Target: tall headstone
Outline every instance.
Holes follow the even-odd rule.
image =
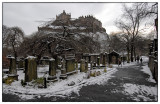
[[[78,61],[76,59],[75,64],[76,72],[78,72]]]
[[[9,71],[8,78],[10,78],[14,80],[18,80],[18,78],[16,66],[16,61],[14,57],[8,57],[8,58],[10,61]]]
[[[84,72],[85,70],[85,60],[83,59],[81,59],[80,68],[80,72]]]
[[[100,66],[100,57],[97,57],[97,66]]]
[[[91,60],[90,65],[90,70],[93,70],[93,64]]]
[[[21,58],[20,59],[18,62],[18,68],[19,70],[23,70],[24,68],[24,60],[25,59]]]
[[[102,65],[105,66],[106,66],[106,56],[107,55],[103,54],[102,61]]]
[[[85,72],[89,71],[88,70],[88,63],[89,62],[85,61]]]
[[[47,81],[57,81],[56,72],[56,70],[55,59],[54,60],[53,58],[48,60],[49,62],[49,75]]]
[[[62,63],[61,70],[60,80],[61,79],[67,79],[67,77],[65,65],[65,60],[63,59],[61,63]]]
[[[96,62],[94,62],[93,65],[93,67],[96,67]]]
[[[67,75],[71,74],[76,73],[75,66],[75,58],[70,58],[66,59],[66,73]]]
[[[28,56],[25,60],[25,81],[28,82],[33,81],[31,80],[37,79],[37,66],[36,57],[32,56]]]

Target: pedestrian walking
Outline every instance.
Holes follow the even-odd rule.
[[[137,56],[137,63],[139,63],[139,56]]]
[[[142,58],[142,56],[140,60],[141,61],[141,65],[143,60]]]

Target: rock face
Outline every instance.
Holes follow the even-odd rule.
[[[100,21],[91,15],[86,16],[82,16],[76,19],[72,19],[71,16],[71,14],[67,14],[64,10],[63,13],[60,14],[56,16],[56,20],[52,21],[52,23],[46,25],[41,27],[38,27],[38,31],[45,30],[55,32],[62,32],[64,31],[64,27],[63,27],[64,25],[66,29],[70,31],[70,33],[81,32],[89,33],[90,32],[94,33],[99,32],[106,32],[106,31],[102,26],[102,25],[101,21]]]

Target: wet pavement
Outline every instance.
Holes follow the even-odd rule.
[[[127,94],[124,92],[124,84],[128,84],[127,83],[135,85],[140,85],[144,86],[155,87],[156,85],[156,83],[150,82],[146,79],[150,77],[150,76],[142,71],[142,65],[140,64],[136,64],[138,65],[134,65],[123,68],[119,67],[117,72],[112,75],[113,77],[107,81],[102,85],[93,85],[83,86],[80,90],[78,95],[74,93],[67,97],[54,97],[56,96],[49,97],[45,97],[41,96],[34,99],[26,100],[22,99],[15,95],[7,94],[2,93],[2,101],[5,102],[19,102],[17,101],[24,102],[133,102],[138,101],[142,102],[147,100],[144,99],[145,96],[148,100],[149,99],[148,101],[155,102],[158,100],[153,95],[145,93],[141,93]],[[144,97],[139,97],[140,95]],[[134,99],[137,98],[138,98],[138,100]],[[144,63],[142,64],[146,64],[148,63]]]

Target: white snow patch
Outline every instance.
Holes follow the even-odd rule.
[[[37,57],[31,56],[29,56],[25,59],[33,59]]]
[[[157,94],[158,96],[157,91],[157,85],[153,87],[149,86],[141,85],[139,85],[127,83],[122,86],[125,88],[123,93],[125,93],[127,95],[131,95],[134,100],[139,101],[141,100],[139,99],[143,99],[143,101],[151,101],[154,99],[151,99],[148,97],[146,96],[154,96],[155,97],[154,100],[157,101],[157,97],[158,99]]]
[[[150,82],[156,83],[155,79],[153,79],[153,77],[149,67],[147,66],[149,65],[144,65],[146,66],[141,66],[144,68],[140,71],[142,71],[150,76],[148,79],[149,83]]]
[[[146,56],[141,56],[143,61],[144,62],[148,62],[149,60],[150,59]]]

